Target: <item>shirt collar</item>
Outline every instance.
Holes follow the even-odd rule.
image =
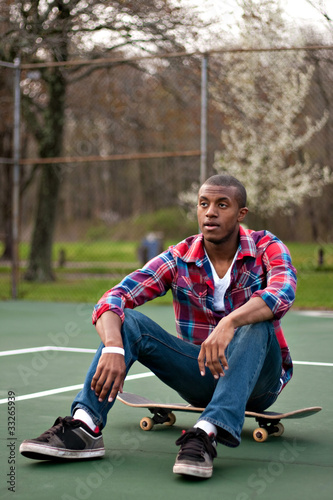
[[[199,268],[203,266],[203,262],[206,257],[204,250],[203,240],[203,236],[204,235],[201,234],[197,235],[192,243],[189,247],[185,254],[181,257],[183,261],[188,263],[192,262],[196,264]]]
[[[195,263],[198,267],[202,267],[206,256],[204,249],[203,240],[203,234],[197,235],[192,243],[186,252],[181,258],[185,262],[189,263],[191,262]],[[251,235],[252,231],[244,228],[240,225],[240,232],[239,230],[240,240],[238,251],[237,260],[247,256],[254,257],[256,256],[256,246],[254,241]]]
[[[237,259],[240,259],[244,257],[256,257],[256,253],[257,253],[255,241],[253,239],[251,235],[253,232],[252,230],[246,229],[241,226],[240,227],[240,241],[238,249],[239,249]]]

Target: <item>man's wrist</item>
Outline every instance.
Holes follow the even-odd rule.
[[[120,354],[124,356],[125,356],[125,351],[122,347],[112,346],[106,346],[102,348],[102,354],[110,353],[115,354]]]
[[[220,323],[221,327],[224,328],[231,328],[236,329],[238,325],[236,325],[236,319],[233,315],[233,313],[232,313],[227,316],[223,318],[222,319]]]

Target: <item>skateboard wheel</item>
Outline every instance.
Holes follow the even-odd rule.
[[[277,431],[273,433],[273,436],[277,436],[277,437],[282,435],[284,432],[284,427],[282,423],[277,423],[279,424],[276,424],[275,428],[277,428]]]
[[[165,425],[170,426],[174,425],[174,424],[176,421],[176,415],[175,417],[174,413],[170,412],[169,414],[168,412],[168,416],[167,414],[169,420],[165,422]]]
[[[262,428],[258,428],[254,430],[253,435],[254,440],[258,442],[262,442],[266,441],[268,437],[268,433],[266,429]]]
[[[152,419],[148,417],[145,417],[141,419],[140,424],[140,428],[145,431],[148,431],[152,429],[154,425],[154,423]]]

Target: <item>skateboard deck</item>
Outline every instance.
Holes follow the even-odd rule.
[[[164,424],[170,426],[176,422],[176,418],[173,412],[178,411],[198,413],[202,413],[205,408],[195,407],[186,403],[159,403],[135,394],[125,392],[117,395],[117,399],[126,405],[138,408],[146,408],[152,413],[152,417],[145,417],[141,419],[140,424],[141,429],[147,431],[152,429],[155,424]],[[323,408],[316,406],[296,410],[283,413],[281,412],[265,411],[261,413],[246,411],[245,417],[254,418],[259,425],[253,432],[253,438],[258,442],[266,441],[269,435],[280,436],[284,433],[284,426],[280,421],[283,419],[288,419],[305,418],[318,412]]]

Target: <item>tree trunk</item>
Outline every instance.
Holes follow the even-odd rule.
[[[56,219],[56,211],[61,179],[60,167],[56,166],[44,166],[40,182],[38,197],[38,203],[34,229],[31,246],[28,269],[25,275],[25,279],[29,281],[37,281],[42,282],[55,280],[52,270],[52,251],[53,237]]]
[[[29,281],[52,281],[55,279],[52,269],[52,248],[56,217],[58,197],[62,179],[61,166],[57,165],[46,165],[41,167],[42,171],[38,195],[37,209],[31,246],[28,268],[24,278]],[[62,149],[64,114],[64,108],[66,84],[65,80],[59,70],[55,69],[49,74],[47,79],[48,83],[50,100],[46,108],[44,115],[44,125],[43,136],[40,142],[40,157],[44,158],[49,157],[57,157],[61,156]]]

